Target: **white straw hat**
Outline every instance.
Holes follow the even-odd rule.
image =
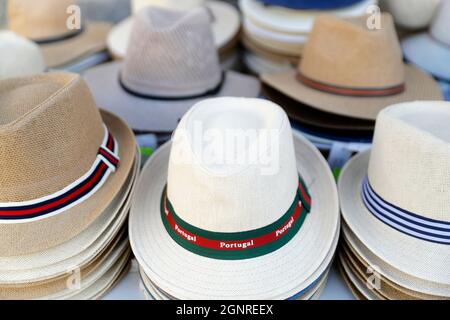
[[[132,0],[132,10],[133,14],[137,14],[142,9],[149,6],[159,7],[171,10],[176,10],[187,11],[204,5],[209,11],[211,15],[211,26],[214,37],[214,42],[219,51],[223,50],[234,40],[238,33],[240,28],[240,19],[239,12],[231,5],[222,1],[212,0],[146,0]],[[113,28],[108,37],[107,43],[109,51],[114,58],[123,59],[126,55],[134,18],[133,16],[126,19]]]
[[[172,132],[185,112],[197,102],[206,97],[217,96],[232,96],[257,97],[260,90],[260,84],[257,78],[230,71],[222,71],[214,44],[211,31],[208,27],[210,17],[204,8],[197,8],[186,12],[147,7],[140,11],[134,18],[133,31],[127,56],[123,61],[106,64],[88,70],[84,76],[99,106],[120,115],[134,130],[162,132]]]
[[[450,119],[450,103],[424,101],[399,104],[387,108],[380,113],[377,120],[372,150],[361,154],[353,159],[344,167],[338,185],[341,203],[341,210],[346,223],[358,239],[375,255],[388,264],[406,274],[426,281],[435,282],[446,286],[450,285],[450,215],[449,186],[450,174],[450,132],[448,124]]]
[[[0,31],[0,80],[8,78],[23,76],[33,75],[41,73],[46,69],[43,57],[39,47],[33,42],[25,38],[19,36],[13,32],[4,30]]]
[[[162,146],[144,167],[135,195],[130,217],[130,240],[134,254],[145,273],[158,288],[179,299],[286,299],[298,293],[301,285],[308,281],[334,249],[339,222],[336,188],[331,172],[319,151],[302,137],[293,136],[287,116],[280,107],[267,100],[236,98],[218,98],[200,101],[183,117],[173,136],[173,142]],[[221,152],[215,142],[216,149],[208,151],[208,142],[204,140],[203,127],[206,135],[213,134],[217,137],[235,132],[264,132],[273,134],[270,143],[259,134],[253,135],[239,148],[223,149],[227,165],[207,157],[209,152]],[[239,155],[255,161],[235,161]],[[260,155],[272,155],[262,164]],[[274,189],[283,191],[274,197]]]
[[[381,0],[382,8],[389,12],[393,15],[396,24],[400,27],[413,30],[425,28],[429,25],[441,0]]]
[[[450,81],[450,22],[450,1],[446,0],[442,2],[440,7],[436,14],[431,26],[428,32],[423,33],[406,38],[402,43],[402,48],[406,59],[430,73],[436,77],[448,81]]]

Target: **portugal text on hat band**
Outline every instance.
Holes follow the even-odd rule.
[[[300,73],[297,73],[297,78],[300,82],[309,87],[314,89],[328,93],[347,96],[364,97],[380,97],[394,95],[402,93],[405,89],[405,85],[401,84],[396,86],[384,88],[351,88],[341,87],[323,83],[312,79]]]
[[[119,164],[118,149],[118,144],[105,127],[105,134],[102,145],[100,146],[97,157],[89,171],[79,179],[63,189],[53,194],[38,199],[20,202],[0,203],[0,220],[15,220],[34,219],[42,218],[62,212],[84,201],[97,191],[104,183],[107,179],[110,173],[115,171]]]
[[[367,177],[363,184],[362,191],[362,198],[365,205],[370,212],[377,218],[386,224],[399,231],[408,235],[424,240],[437,243],[446,244],[450,244],[450,222],[436,220],[424,217],[400,208],[388,202],[380,197],[373,189],[370,184]]]
[[[260,256],[275,251],[281,247],[297,234],[311,208],[311,199],[304,183],[300,181],[294,200],[289,209],[281,218],[270,225],[255,230],[233,233],[213,232],[201,229],[191,225],[184,221],[176,214],[172,205],[167,197],[166,189],[163,193],[161,200],[161,216],[167,231],[174,241],[186,249],[200,255],[212,258],[228,260],[245,259]]]

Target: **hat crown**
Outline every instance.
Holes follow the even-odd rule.
[[[382,198],[388,202],[402,209],[430,219],[450,222],[450,125],[450,102],[438,102],[422,101],[416,102],[404,103],[392,106],[384,110],[378,115],[368,171],[369,181],[374,191]]]
[[[0,202],[20,202],[36,199],[56,192],[61,190],[81,177],[90,169],[95,160],[104,136],[104,128],[100,114],[86,85],[77,74],[55,73],[0,81]]]
[[[168,171],[168,196],[177,215],[186,222],[201,229],[216,232],[237,232],[253,230],[266,226],[278,220],[289,209],[295,197],[298,186],[298,176],[291,129],[287,116],[281,108],[271,102],[259,99],[233,98],[215,98],[199,102],[183,117],[174,133]],[[240,143],[233,139],[237,137],[246,139]],[[219,158],[208,158],[210,154],[220,155]],[[269,156],[266,158],[257,158],[262,153]]]
[[[222,77],[217,51],[215,47],[208,14],[205,9],[199,8],[186,12],[165,10],[159,8],[149,7],[140,11],[135,17],[130,38],[127,54],[121,73],[122,80],[126,87],[141,94],[157,96],[174,97],[195,95],[204,93],[218,86]]]
[[[353,89],[370,88],[387,88],[402,85],[405,79],[401,48],[399,44],[391,16],[383,13],[381,17],[381,29],[370,30],[367,26],[368,16],[358,18],[343,20],[327,15],[322,15],[317,18],[305,48],[302,60],[299,66],[300,73],[312,80],[328,85]]]
[[[68,29],[67,22],[70,16],[68,12],[69,7],[76,4],[76,0],[41,0],[37,1],[31,0],[15,0],[8,2],[8,25],[11,30],[23,36],[36,41],[59,37],[77,32],[77,30]]]
[[[204,4],[206,0],[181,0],[183,1],[177,0],[132,0],[132,12],[137,13],[142,9],[148,6],[156,6],[162,8],[174,10],[189,10],[200,6]]]
[[[8,78],[30,75],[39,73],[45,70],[45,66],[42,54],[39,48],[36,44],[9,31],[0,31],[0,80]]]
[[[442,1],[441,5],[439,9],[436,14],[431,26],[430,32],[434,38],[450,46],[450,1]]]

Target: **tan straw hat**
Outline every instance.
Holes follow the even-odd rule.
[[[221,54],[226,52],[231,44],[236,45],[235,39],[240,29],[240,18],[238,10],[231,5],[222,1],[212,0],[132,0],[132,11],[134,15],[144,8],[151,6],[163,8],[169,10],[173,10],[188,11],[203,6],[208,9],[210,16],[210,25],[213,35],[215,46]],[[112,56],[117,59],[121,59],[126,56],[132,31],[132,26],[134,22],[134,16],[126,19],[113,28],[108,37],[107,44]]]
[[[9,29],[39,44],[43,53],[46,65],[51,68],[56,68],[64,66],[83,57],[102,51],[106,49],[106,37],[111,28],[111,24],[102,22],[96,23],[84,23],[81,21],[75,21],[78,17],[73,9],[76,4],[76,0],[42,0],[38,1],[30,0],[15,0],[8,3],[8,23]],[[80,28],[78,28],[77,22],[79,23]]]
[[[439,284],[448,290],[437,295],[450,296],[450,251],[449,182],[449,151],[450,133],[448,123],[450,119],[450,103],[426,101],[405,103],[392,106],[380,112],[377,120],[372,150],[361,154],[352,159],[342,171],[338,185],[340,196],[342,214],[348,227],[360,241],[378,258],[405,274],[432,283]],[[408,288],[415,291],[411,283]]]
[[[331,260],[321,269],[327,259],[333,255],[339,229],[339,216],[336,190],[330,170],[318,150],[302,137],[293,134],[287,117],[280,107],[267,100],[239,98],[215,98],[199,102],[183,117],[174,134],[172,141],[161,147],[145,166],[139,181],[130,215],[130,240],[134,254],[145,273],[158,288],[178,299],[286,299],[295,295],[316,280],[313,276],[318,269],[325,271]],[[249,132],[248,136],[237,148],[218,143],[218,139],[234,132]],[[211,153],[226,156],[210,158]],[[285,190],[274,197],[274,190]],[[215,141],[210,146],[211,137]]]
[[[0,128],[0,157],[2,161],[0,172],[0,233],[2,240],[0,247],[0,256],[19,256],[41,251],[63,243],[81,233],[109,207],[124,185],[135,161],[135,140],[131,131],[122,120],[106,112],[99,112],[85,83],[78,75],[66,73],[56,73],[24,78],[18,78],[0,81],[0,105],[2,105]]]
[[[391,16],[387,14],[381,14],[381,29],[369,30],[366,23],[367,17],[348,20],[340,20],[332,16],[324,15],[317,18],[308,42],[305,47],[304,54],[297,70],[284,73],[262,75],[262,81],[287,96],[313,107],[327,112],[360,119],[374,120],[380,110],[391,104],[408,101],[421,100],[442,100],[442,95],[438,85],[431,77],[411,66],[403,64],[401,51]]]
[[[140,11],[134,18],[134,25],[127,57],[122,61],[105,64],[88,70],[84,76],[99,106],[117,114],[125,119],[133,129],[145,131],[170,132],[174,130],[183,114],[197,102],[206,97],[217,96],[232,96],[257,97],[260,90],[260,84],[257,78],[230,71],[222,71],[214,44],[211,31],[208,27],[210,17],[204,8],[197,8],[186,12],[147,7]]]

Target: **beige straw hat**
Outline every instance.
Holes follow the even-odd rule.
[[[31,41],[18,35],[13,32],[4,30],[0,30],[0,80],[16,77],[33,75],[41,73],[46,69],[43,57],[39,47]]]
[[[450,284],[450,233],[449,228],[450,224],[448,195],[449,165],[449,149],[450,133],[448,123],[450,119],[450,102],[427,102],[406,103],[394,105],[380,112],[377,120],[372,150],[361,154],[352,159],[343,169],[338,185],[343,216],[347,225],[358,239],[375,255],[390,265],[404,273],[431,283],[438,283],[448,288]],[[448,292],[440,295],[450,296]]]
[[[0,105],[2,105],[0,128],[0,157],[3,161],[0,172],[0,235],[2,239],[0,246],[0,256],[14,256],[31,254],[56,246],[73,238],[84,230],[109,207],[122,188],[135,161],[135,140],[131,131],[122,120],[106,112],[99,112],[85,83],[78,75],[66,73],[57,73],[0,81]]]
[[[430,24],[438,6],[442,0],[381,0],[381,4],[383,9],[389,12],[393,15],[396,24],[403,28],[414,30],[426,28]]]
[[[366,17],[349,20],[341,20],[328,15],[318,17],[305,48],[302,59],[297,70],[278,74],[270,74],[262,75],[262,81],[284,95],[320,110],[335,114],[361,119],[374,120],[380,110],[391,104],[408,101],[421,100],[442,100],[442,95],[438,85],[432,78],[414,67],[403,64],[401,51],[391,16],[387,14],[381,14],[381,21],[382,29],[368,30],[366,23]]]
[[[306,287],[302,287],[312,276],[334,250],[339,226],[337,196],[331,172],[319,151],[302,137],[293,136],[287,116],[280,107],[266,100],[238,98],[215,98],[199,102],[183,117],[174,134],[172,142],[161,147],[144,167],[135,195],[130,215],[130,240],[134,254],[145,273],[159,289],[179,299],[288,299]],[[264,132],[273,134],[271,142],[253,135],[237,150],[224,147],[227,165],[209,158],[202,127],[207,137],[211,133],[218,137],[234,132]],[[272,154],[264,163],[258,160],[261,154]],[[236,161],[238,154],[254,161]],[[274,198],[272,190],[285,190]]]
[[[203,6],[207,8],[210,14],[210,27],[212,31],[214,39],[215,47],[222,53],[226,52],[230,44],[236,45],[236,37],[240,29],[240,19],[239,12],[232,5],[222,1],[212,0],[131,0],[133,14],[137,14],[141,10],[149,6],[159,7],[164,9],[186,11]],[[112,56],[117,59],[121,59],[126,56],[132,31],[132,27],[134,20],[134,16],[126,19],[113,28],[108,37],[107,44]]]
[[[232,96],[257,97],[260,90],[260,84],[257,78],[230,71],[222,71],[214,44],[211,31],[208,27],[210,17],[204,8],[197,8],[186,12],[147,7],[134,17],[134,25],[128,53],[124,61],[108,63],[88,70],[84,76],[99,106],[117,114],[125,119],[132,128],[136,130],[162,132],[172,132],[183,114],[197,102],[209,96]]]
[[[51,68],[57,68],[106,49],[106,37],[111,28],[111,24],[102,22],[94,23],[84,23],[79,20],[81,29],[76,28],[72,29],[72,7],[77,4],[75,0],[42,0],[38,1],[30,0],[16,0],[8,2],[8,23],[9,29],[25,37],[38,43],[42,50],[46,65]]]

